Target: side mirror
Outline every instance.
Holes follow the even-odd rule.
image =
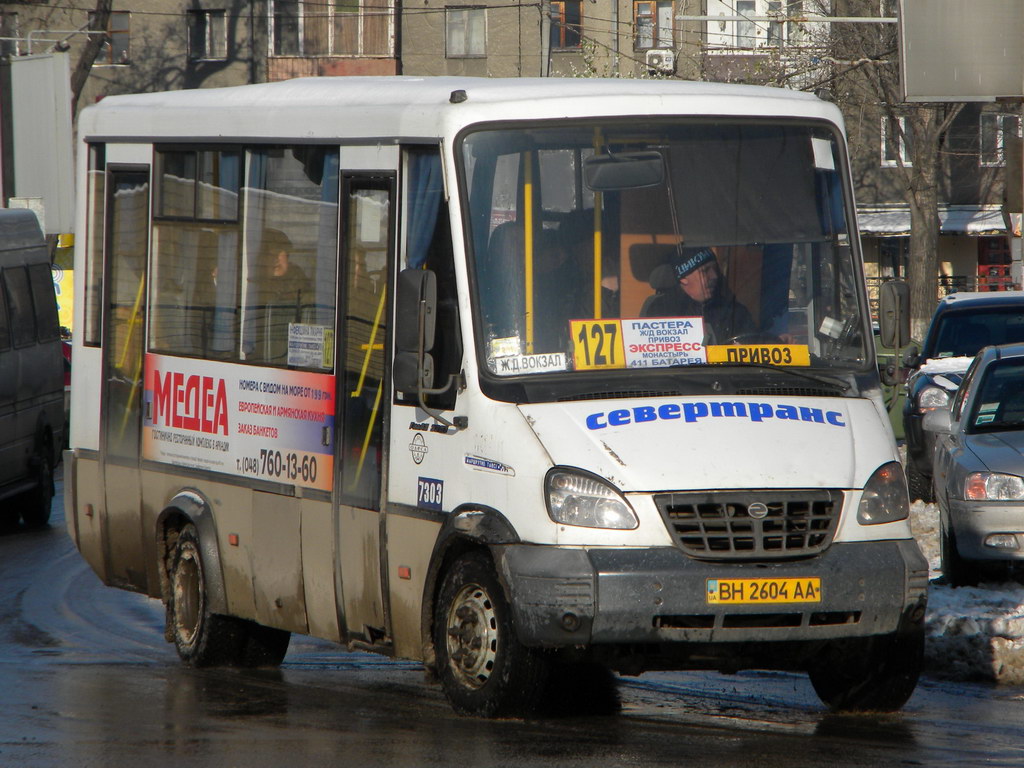
[[[398,281],[396,307],[396,351],[393,369],[394,386],[401,392],[416,393],[433,387],[433,361],[429,353],[434,343],[437,299],[436,276],[431,270],[405,269],[400,272]]]
[[[937,408],[927,413],[922,420],[922,425],[923,429],[929,432],[940,434],[949,434],[952,430],[952,414],[950,408]]]
[[[420,352],[421,324],[422,328],[423,352],[430,352],[434,346],[437,302],[436,274],[432,271],[420,269],[404,269],[399,273],[396,307],[396,347],[399,352]]]
[[[910,368],[917,368],[920,364],[920,355],[919,350],[915,347],[911,347],[905,355],[902,360],[904,366]]]
[[[880,341],[881,345],[887,348],[900,349],[910,342],[910,296],[908,283],[901,280],[894,280],[883,283],[879,290],[879,305]]]
[[[900,384],[900,379],[899,370],[895,363],[889,357],[884,360],[880,360],[878,365],[880,377],[883,385],[891,387]]]
[[[434,362],[430,352],[434,347],[436,328],[437,298],[436,274],[432,271],[420,269],[404,269],[399,274],[396,294],[395,353],[392,370],[393,385],[398,391],[415,394],[419,405],[426,413],[448,427],[454,426],[438,412],[428,407],[424,399],[424,395],[444,393],[453,385],[455,377],[451,376],[446,386],[434,390]]]
[[[433,360],[431,355],[425,354],[421,362],[419,356],[413,352],[397,352],[394,359],[393,376],[394,388],[402,392],[415,393],[421,390],[429,390],[433,384]]]

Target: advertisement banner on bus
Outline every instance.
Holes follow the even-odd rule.
[[[328,491],[333,487],[334,375],[248,366],[214,361],[184,359],[152,354],[146,355],[143,401],[143,458],[185,467],[215,471],[250,478],[275,481]]]

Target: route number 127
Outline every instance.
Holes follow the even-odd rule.
[[[574,360],[576,370],[592,369],[619,368],[625,367],[624,353],[621,335],[621,325],[619,321],[587,320],[575,320],[570,323],[574,347]]]

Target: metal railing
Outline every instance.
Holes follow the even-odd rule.
[[[956,275],[949,276],[941,275],[937,277],[938,294],[940,298],[947,295],[958,292],[993,291],[1011,290],[1017,288],[1011,281],[1009,265],[994,265],[985,268],[988,274]],[[892,278],[874,277],[866,278],[869,303],[873,319],[878,319],[878,306],[879,286]]]

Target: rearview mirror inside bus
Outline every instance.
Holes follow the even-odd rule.
[[[661,154],[655,150],[590,156],[584,160],[584,176],[586,187],[592,191],[610,191],[632,189],[661,185],[664,180],[664,162]]]

